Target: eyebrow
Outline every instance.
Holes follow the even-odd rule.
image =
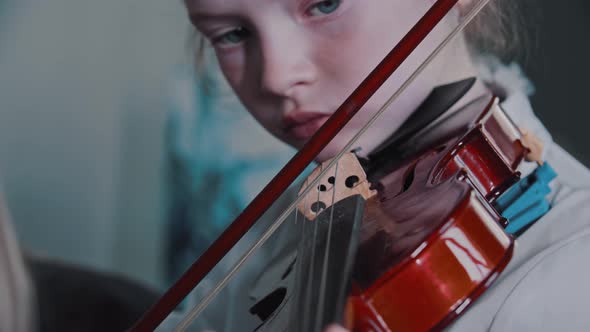
[[[193,25],[197,26],[208,23],[215,22],[233,21],[235,17],[230,15],[218,14],[202,12],[194,12],[189,14],[189,18]]]
[[[189,17],[192,21],[207,20],[211,20],[220,16],[210,13],[203,13],[195,12],[191,12],[189,13]]]
[[[207,5],[204,5],[202,0],[199,5],[195,4],[200,2],[198,0],[186,1],[191,3],[191,5],[188,5],[188,13],[191,20],[207,20],[223,18],[227,18],[228,15],[225,14],[223,9],[227,10],[229,9],[224,7],[226,6],[222,6],[223,8],[221,12],[210,11]],[[215,3],[221,0],[211,0]],[[201,9],[202,7],[206,7],[205,10]],[[207,1],[204,2],[207,4]]]

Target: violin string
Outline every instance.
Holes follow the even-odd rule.
[[[294,225],[297,225],[298,224],[299,214],[299,209],[295,209],[294,218]],[[306,202],[304,199],[304,205],[303,210],[305,211],[306,206]]]
[[[297,287],[303,284],[301,280],[303,275],[303,271],[301,269],[301,257],[299,257],[299,252],[297,252],[295,258],[295,278],[294,287]],[[300,213],[299,209],[295,209],[295,226],[299,221],[299,215],[302,218],[301,223],[299,237],[299,244],[304,239],[306,224],[306,218],[304,213]],[[297,322],[294,317],[289,317],[289,326],[296,326]],[[305,198],[303,201],[303,211],[307,211],[307,201]],[[298,304],[300,294],[296,294],[295,299],[295,303]],[[295,291],[292,289],[288,289],[287,292],[289,293]]]
[[[338,172],[338,167],[339,163],[337,162],[335,166],[334,175],[334,183],[332,186],[332,197],[330,207],[330,215],[326,242],[323,263],[322,265],[323,267],[321,278],[319,295],[318,306],[318,312],[316,318],[316,322],[315,326],[314,331],[320,331],[322,327],[322,317],[324,313],[325,290],[326,288],[327,277],[329,262],[329,254],[331,243],[332,228],[333,224],[334,210],[336,187],[338,184],[337,178]]]
[[[305,285],[305,304],[303,307],[303,326],[308,326],[309,319],[311,306],[311,299],[313,292],[312,288],[313,280],[313,274],[315,258],[315,250],[317,238],[318,228],[317,218],[319,206],[318,202],[320,201],[320,192],[321,191],[317,190],[318,193],[315,205],[316,207],[315,218],[311,221],[313,225],[313,234],[311,240],[311,255],[309,267],[307,273],[307,281]],[[313,213],[313,203],[311,210]],[[303,239],[303,241],[307,241],[307,239]]]
[[[303,278],[305,271],[303,270],[304,266],[304,260],[299,255],[300,253],[298,249],[296,259],[298,260],[296,277],[300,279],[296,281],[296,287],[304,285],[304,278]],[[300,243],[306,244],[305,240],[306,228],[308,225],[307,219],[305,213],[301,213],[302,220],[301,223]],[[296,304],[304,303],[301,301],[305,301],[305,297],[301,298],[305,293],[300,293],[296,295],[300,298],[298,298]],[[308,200],[304,198],[303,201],[303,211],[307,211],[308,205]],[[295,317],[292,317],[293,327],[301,323],[296,321]],[[296,209],[296,214],[299,214],[298,209]]]
[[[311,316],[310,310],[312,306],[313,297],[314,293],[313,294],[314,279],[313,279],[315,267],[316,255],[316,249],[318,241],[319,215],[322,211],[320,211],[320,195],[321,191],[320,188],[321,184],[317,183],[316,189],[318,193],[315,205],[316,207],[315,218],[313,221],[313,235],[311,256],[309,273],[309,277],[307,281],[308,292],[307,295],[307,304],[305,307],[305,312],[304,316],[305,320],[305,327],[308,327],[310,324],[309,320]],[[320,166],[320,171],[324,167]]]
[[[313,281],[313,274],[315,258],[315,250],[317,239],[318,224],[318,220],[320,196],[320,191],[318,186],[316,186],[317,198],[315,204],[316,210],[313,209],[313,203],[311,206],[311,211],[316,214],[314,220],[310,220],[313,224],[313,233],[311,241],[311,257],[308,271],[307,276],[307,281],[305,285],[305,297],[303,309],[303,326],[307,328],[309,320],[311,305],[311,298],[313,293],[312,289]],[[322,169],[323,165],[320,165],[320,172]],[[304,242],[308,239],[303,239]]]
[[[351,150],[352,147],[357,141],[389,107],[423,71],[430,62],[456,37],[491,0],[481,0],[476,4],[472,8],[465,17],[441,43],[433,50],[425,60],[403,83],[368,121],[361,128],[336,155],[328,164],[326,168],[301,192],[301,197],[305,197],[334,164],[346,153]],[[229,282],[250,257],[270,238],[285,221],[300,202],[300,198],[289,205],[288,207],[262,235],[242,256],[233,266],[226,276],[219,281],[215,286],[203,299],[200,303],[191,310],[179,324],[178,326],[186,326],[196,318],[210,303],[217,295]]]

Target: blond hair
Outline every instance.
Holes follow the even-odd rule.
[[[465,30],[466,41],[474,53],[479,54],[495,55],[503,61],[508,62],[519,56],[526,56],[523,51],[526,51],[529,38],[525,37],[524,19],[519,8],[519,2],[516,0],[492,0],[476,17]]]

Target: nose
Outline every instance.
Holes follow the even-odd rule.
[[[287,32],[284,28],[282,32],[277,30],[268,33],[260,39],[262,64],[261,81],[262,89],[267,92],[284,97],[292,97],[296,91],[309,86],[317,80],[317,70],[308,51],[309,47],[306,43],[304,35],[296,32]]]

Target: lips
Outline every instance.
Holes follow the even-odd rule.
[[[285,132],[294,138],[301,140],[310,138],[326,121],[330,115],[328,114],[316,112],[297,111],[295,112],[290,112],[284,116],[284,126]]]

